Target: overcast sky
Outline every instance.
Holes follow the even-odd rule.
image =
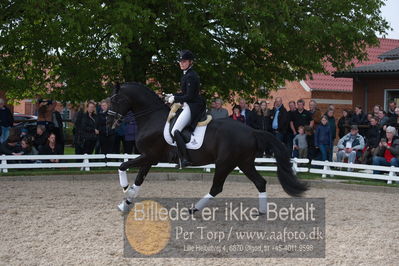
[[[382,16],[386,18],[386,19],[390,24],[390,25],[393,29],[393,31],[389,31],[386,37],[388,38],[399,39],[399,0],[387,0],[385,1],[386,5],[382,8]]]

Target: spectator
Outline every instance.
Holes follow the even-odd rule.
[[[92,154],[94,150],[99,132],[96,128],[96,121],[97,117],[95,111],[95,107],[96,109],[95,103],[91,101],[89,101],[86,105],[86,110],[83,114],[81,118],[80,122],[76,127],[80,129],[75,133],[80,134],[81,134],[83,147],[83,153],[86,154]]]
[[[331,141],[329,150],[328,155],[328,160],[331,161],[332,161],[333,150],[334,144],[336,137],[336,121],[334,115],[334,109],[328,109],[327,113],[326,114],[328,121],[328,125],[330,129],[331,137]]]
[[[38,99],[38,106],[37,108],[38,112],[37,125],[44,125],[46,128],[47,132],[52,132],[54,127],[53,120],[53,111],[55,110],[56,104],[56,103],[51,100]]]
[[[255,115],[252,117],[256,117],[256,113],[258,112],[260,108],[260,104],[259,102],[255,102],[253,105],[253,108],[251,112]]]
[[[399,159],[398,161],[399,153],[399,139],[396,135],[395,137],[396,131],[395,127],[389,126],[386,130],[386,139],[382,138],[379,144],[375,150],[375,156],[373,156],[372,163],[373,165],[386,166],[392,166],[399,167]],[[380,174],[380,171],[373,171],[374,174]]]
[[[21,132],[19,137],[20,137],[21,140],[23,137],[30,137],[29,135],[29,131],[28,129],[24,127],[24,128],[21,129]]]
[[[239,101],[239,105],[241,110],[241,114],[244,118],[245,124],[252,127],[253,125],[253,121],[250,119],[252,119],[251,115],[251,111],[249,110],[245,99],[240,99]]]
[[[314,126],[314,122],[312,116],[312,114],[308,111],[304,109],[304,107],[305,103],[303,99],[301,99],[297,101],[297,110],[292,113],[291,121],[290,122],[290,126],[295,136],[297,133],[296,129],[300,126],[309,126],[313,127]]]
[[[399,115],[395,112],[396,108],[396,102],[392,101],[391,103],[390,101],[388,108],[387,117],[391,118],[389,119],[393,118],[397,118],[398,116]]]
[[[309,111],[312,115],[313,120],[314,122],[313,127],[315,128],[320,124],[321,120],[322,114],[319,108],[317,108],[317,102],[314,100],[310,100],[309,103]]]
[[[375,105],[373,108],[373,115],[374,117],[378,117],[379,111],[383,110],[383,108],[379,105]]]
[[[257,125],[256,124],[257,114],[260,109],[260,104],[259,102],[255,102],[253,105],[253,108],[250,113],[250,120],[251,124],[249,125],[253,128],[256,128]]]
[[[349,110],[345,109],[342,112],[342,116],[338,121],[338,128],[339,132],[338,135],[340,139],[349,132],[350,125],[351,121],[351,118]]]
[[[367,117],[368,125],[370,125],[370,120],[375,117],[373,115],[372,113],[368,113],[366,117]]]
[[[39,154],[42,155],[63,155],[61,146],[57,143],[56,139],[56,135],[54,133],[50,133],[46,144],[39,150]],[[61,162],[60,161],[59,159],[49,159],[48,162],[57,163]]]
[[[293,145],[294,133],[291,127],[290,126],[292,120],[293,122],[293,114],[296,110],[296,105],[295,101],[290,101],[289,104],[289,109],[287,117],[288,121],[287,120],[288,125],[287,125],[288,127],[286,139],[286,144],[288,148],[290,151],[293,150]]]
[[[210,107],[211,110],[215,108],[216,108],[216,103],[214,98],[211,102]]]
[[[215,99],[215,108],[213,109],[211,109],[210,114],[214,120],[225,118],[229,117],[228,116],[228,111],[224,108],[222,107],[222,103],[223,104],[221,99]]]
[[[331,129],[328,123],[329,123],[328,118],[327,116],[323,116],[321,120],[321,124],[317,126],[314,136],[315,136],[315,145],[316,149],[319,149],[321,153],[321,158],[322,162],[327,160],[332,161],[332,156],[330,156],[331,152],[331,141],[332,143]]]
[[[257,111],[256,124],[256,128],[265,131],[270,131],[271,127],[270,113],[270,109],[268,109],[266,101],[262,101],[260,104],[260,108],[258,112]]]
[[[54,126],[53,131],[56,136],[57,141],[60,146],[62,150],[62,153],[64,153],[64,148],[65,144],[64,135],[63,120],[60,111],[62,111],[62,105],[57,103],[58,102],[54,102],[55,106],[55,108],[52,114],[52,121]]]
[[[390,122],[390,119],[386,116],[386,112],[383,110],[382,110],[378,112],[378,118],[379,120],[378,125],[380,129],[380,131],[381,137],[385,136],[385,131]]]
[[[42,146],[44,146],[46,143],[48,138],[48,134],[44,125],[37,125],[36,132],[35,136],[34,134],[34,139],[33,143],[34,147],[38,150],[40,150]]]
[[[363,113],[362,108],[362,107],[358,105],[358,106],[355,107],[355,113],[352,115],[350,125],[357,125],[360,129],[360,133],[363,137],[365,134],[365,129],[364,127],[367,123],[366,115]]]
[[[239,105],[235,105],[233,108],[233,112],[231,116],[229,117],[232,118],[234,120],[236,120],[240,122],[245,123],[245,119],[243,115],[241,113],[241,109]],[[248,117],[250,116],[249,114]]]
[[[126,124],[122,123],[117,127],[115,128],[114,147],[113,152],[117,154],[121,153],[121,143],[123,148],[125,147],[124,140],[125,142],[125,125]],[[126,153],[125,151],[122,152]]]
[[[317,158],[318,156],[319,150],[317,149],[316,148],[314,140],[314,130],[313,128],[309,126],[304,126],[305,130],[306,138],[308,146],[308,158],[310,161]]]
[[[389,123],[389,125],[394,127],[396,130],[396,132],[398,132],[399,126],[399,107],[396,107],[395,110],[396,116],[391,116]]]
[[[21,141],[21,147],[22,151],[21,151],[23,155],[38,155],[39,153],[35,147],[33,145],[32,139],[28,137],[23,137]]]
[[[304,128],[303,126],[299,126],[298,130],[298,134],[294,137],[293,142],[293,157],[302,158],[307,158],[308,156],[308,149],[307,136],[305,133]]]
[[[75,154],[83,154],[83,141],[82,130],[80,127],[82,123],[82,119],[84,112],[84,104],[80,104],[79,108],[72,119],[73,123],[74,123],[74,127],[72,131],[73,133],[73,142],[75,150]]]
[[[366,143],[366,147],[362,156],[362,158],[361,162],[365,164],[371,164],[371,158],[374,153],[376,147],[377,147],[380,140],[380,130],[377,124],[377,119],[373,117],[370,120],[370,126],[367,132],[366,138],[365,139]]]
[[[107,100],[103,100],[102,102],[101,100],[101,109],[98,114],[97,117],[96,124],[96,128],[98,131],[99,140],[100,144],[100,149],[102,154],[111,154],[113,151],[114,140],[115,134],[114,130],[107,131],[106,122],[106,118],[108,111],[109,107],[109,103]]]
[[[5,102],[4,99],[0,98],[0,144],[5,143],[7,140],[10,134],[10,129],[13,125],[14,122],[13,115],[8,107],[5,106]]]
[[[125,132],[124,149],[124,153],[131,154],[136,152],[135,142],[137,126],[136,123],[133,113],[130,110],[125,117],[123,121],[123,122],[125,126],[124,128]]]
[[[271,110],[267,108],[267,102],[263,100],[260,104],[260,108],[256,116],[255,128],[261,130],[270,132],[271,128],[270,111]],[[264,153],[265,153],[267,157],[271,156],[271,151],[267,148],[265,151],[258,154],[257,153],[257,157],[263,157]]]
[[[284,142],[285,141],[288,127],[287,124],[289,123],[288,119],[288,115],[287,111],[282,103],[282,98],[278,96],[275,100],[274,108],[271,112],[272,130],[273,134],[282,142]]]
[[[339,162],[343,162],[344,158],[348,157],[348,163],[355,163],[356,159],[356,158],[360,157],[362,151],[365,145],[364,139],[359,133],[358,126],[356,125],[352,125],[351,128],[351,132],[349,133],[339,140],[338,144],[338,148],[337,161]]]
[[[11,155],[21,155],[21,148],[19,144],[19,137],[15,135],[10,135],[7,140],[7,141],[2,143],[0,146],[0,154]]]

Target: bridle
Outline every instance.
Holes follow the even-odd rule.
[[[151,107],[150,107],[138,112],[133,113],[135,119],[145,116],[155,111],[164,107],[163,105],[156,105]],[[123,115],[117,112],[110,110],[108,110],[107,115],[115,118],[114,119],[113,127],[116,127],[124,117]],[[122,94],[120,95],[119,94],[115,94],[110,97],[111,104],[112,103],[112,99],[116,96],[120,96],[113,104],[120,105],[124,101],[128,101],[128,97]]]

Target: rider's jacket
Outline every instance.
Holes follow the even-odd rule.
[[[189,126],[193,131],[196,125],[199,121],[201,119],[202,115],[205,111],[206,107],[204,99],[200,96],[200,79],[198,74],[190,67],[186,72],[185,70],[181,80],[181,93],[174,94],[175,102],[178,102],[182,104],[185,102],[189,105],[191,112],[191,122]]]

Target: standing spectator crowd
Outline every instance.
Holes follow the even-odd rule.
[[[9,108],[5,106],[4,100],[0,98],[0,154],[11,155],[60,155],[64,154],[65,143],[64,128],[64,122],[56,101],[39,99],[37,102],[37,119],[36,126],[33,133],[26,127],[19,128],[13,127],[14,123],[13,115]],[[74,125],[73,130],[73,145],[75,149],[75,154],[110,153],[119,153],[123,152],[129,154],[137,152],[135,145],[136,128],[136,124],[133,113],[128,113],[121,124],[115,130],[107,131],[106,127],[106,117],[109,106],[109,100],[103,100],[98,104],[92,101],[89,101],[80,107],[72,121]],[[55,163],[59,162],[59,160],[48,160]]]
[[[223,108],[221,99],[215,99],[212,103],[209,113],[215,119],[234,119],[256,129],[270,132],[286,145],[291,152],[291,157],[306,158],[313,160],[333,161],[333,151],[337,150],[335,158],[338,162],[359,163],[389,166],[399,166],[399,139],[398,135],[399,123],[399,109],[394,102],[390,102],[387,112],[379,105],[374,106],[370,113],[364,113],[362,106],[355,106],[354,110],[344,109],[340,118],[336,122],[335,115],[335,107],[330,104],[324,113],[318,107],[316,101],[310,99],[308,110],[304,100],[290,101],[287,109],[282,103],[282,99],[278,96],[270,109],[266,101],[254,102],[252,110],[242,98],[233,108],[233,113],[229,118],[227,110]],[[258,156],[272,156],[268,150]]]

